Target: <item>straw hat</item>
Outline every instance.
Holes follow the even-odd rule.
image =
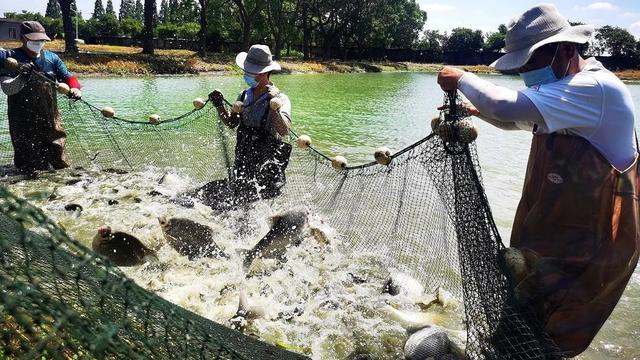
[[[276,62],[272,60],[272,55],[268,46],[264,45],[252,45],[248,52],[242,52],[237,55],[236,60],[236,64],[242,69],[247,72],[258,74],[281,69],[280,65]]]
[[[528,10],[519,17],[511,20],[509,24],[505,39],[505,49],[506,54],[490,65],[501,71],[516,70],[527,63],[535,50],[547,44],[561,42],[584,43],[589,40],[594,31],[594,27],[590,25],[571,26],[565,18],[560,15],[556,7],[550,4],[542,4]]]

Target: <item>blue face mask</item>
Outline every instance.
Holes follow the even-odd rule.
[[[530,88],[531,87],[551,83],[559,80],[553,70],[552,66],[555,60],[556,55],[558,50],[559,43],[551,63],[547,66],[539,69],[533,70],[519,74],[526,86]]]
[[[245,73],[244,75],[244,79],[248,86],[249,86],[252,88],[256,87],[258,84],[258,83],[253,75],[252,75]]]

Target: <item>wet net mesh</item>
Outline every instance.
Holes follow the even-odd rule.
[[[508,282],[498,263],[499,252],[503,247],[484,193],[478,160],[473,143],[464,143],[454,130],[451,136],[432,134],[392,156],[388,166],[374,162],[357,166],[333,167],[331,158],[311,147],[294,149],[287,172],[287,183],[281,195],[274,200],[283,206],[304,203],[323,216],[344,240],[344,251],[378,255],[389,266],[412,275],[430,291],[443,288],[463,299],[467,332],[466,357],[472,359],[545,359],[558,357],[533,319],[515,305]],[[68,237],[40,211],[0,188],[1,227],[0,232],[0,279],[2,283],[1,346],[5,355],[30,357],[46,352],[57,359],[79,354],[101,358],[277,358],[297,358],[295,354],[263,344],[165,301],[137,286],[107,261]],[[59,96],[58,101],[68,136],[65,151],[73,167],[135,171],[149,167],[178,169],[203,183],[226,177],[233,159],[234,131],[223,129],[210,104],[175,118],[162,120],[156,125],[143,120],[108,117],[91,104]],[[11,172],[13,152],[5,113],[0,115],[0,157],[9,182],[23,176]],[[444,98],[450,109],[441,114],[441,123],[451,125],[464,119],[465,114],[456,112],[456,96],[450,95]],[[295,144],[297,135],[292,131],[290,141]]]

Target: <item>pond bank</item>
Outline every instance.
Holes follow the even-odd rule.
[[[239,70],[234,61],[234,54],[212,53],[203,58],[199,56],[194,51],[178,49],[165,50],[161,49],[156,50],[154,55],[142,54],[142,48],[132,47],[84,44],[80,46],[80,54],[64,54],[64,41],[56,40],[47,44],[47,49],[58,53],[72,72],[84,75],[97,76],[143,76],[166,75],[204,74],[223,75],[238,74]],[[384,61],[380,62],[362,61],[346,61],[332,60],[328,61],[314,60],[306,60],[286,57],[279,61],[285,74],[313,73],[417,72],[438,72],[444,64],[425,64],[421,63]],[[615,72],[617,76],[624,80],[640,81],[640,69],[629,69]],[[484,65],[456,65],[468,71],[482,74],[497,73],[494,69]],[[19,42],[0,42],[0,47],[13,48],[20,46]]]

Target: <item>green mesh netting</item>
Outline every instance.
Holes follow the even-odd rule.
[[[283,194],[273,202],[281,207],[304,203],[320,214],[339,232],[345,253],[374,253],[386,266],[398,268],[419,280],[429,292],[444,288],[463,299],[467,334],[466,357],[473,359],[543,359],[556,357],[544,335],[526,313],[514,306],[506,278],[497,264],[498,251],[503,247],[483,190],[477,156],[473,145],[451,139],[445,143],[438,135],[433,134],[395,154],[388,166],[373,163],[337,170],[331,166],[330,158],[314,149],[294,149]],[[78,353],[107,358],[166,358],[170,356],[190,358],[287,358],[297,356],[265,345],[173,305],[141,289],[102,259],[69,238],[40,212],[2,189],[0,196],[3,216],[2,249],[2,342],[6,353],[29,356],[45,350],[56,358]],[[226,177],[233,154],[233,132],[222,129],[210,105],[156,125],[140,120],[105,118],[97,108],[83,101],[75,102],[59,96],[59,102],[68,135],[66,150],[71,166],[134,171],[149,167],[179,169],[202,183]],[[11,171],[12,149],[5,120],[0,125],[0,157],[9,182],[22,177]],[[447,122],[459,121],[464,115],[449,111],[442,114]],[[455,105],[456,99],[450,96],[444,102]]]

